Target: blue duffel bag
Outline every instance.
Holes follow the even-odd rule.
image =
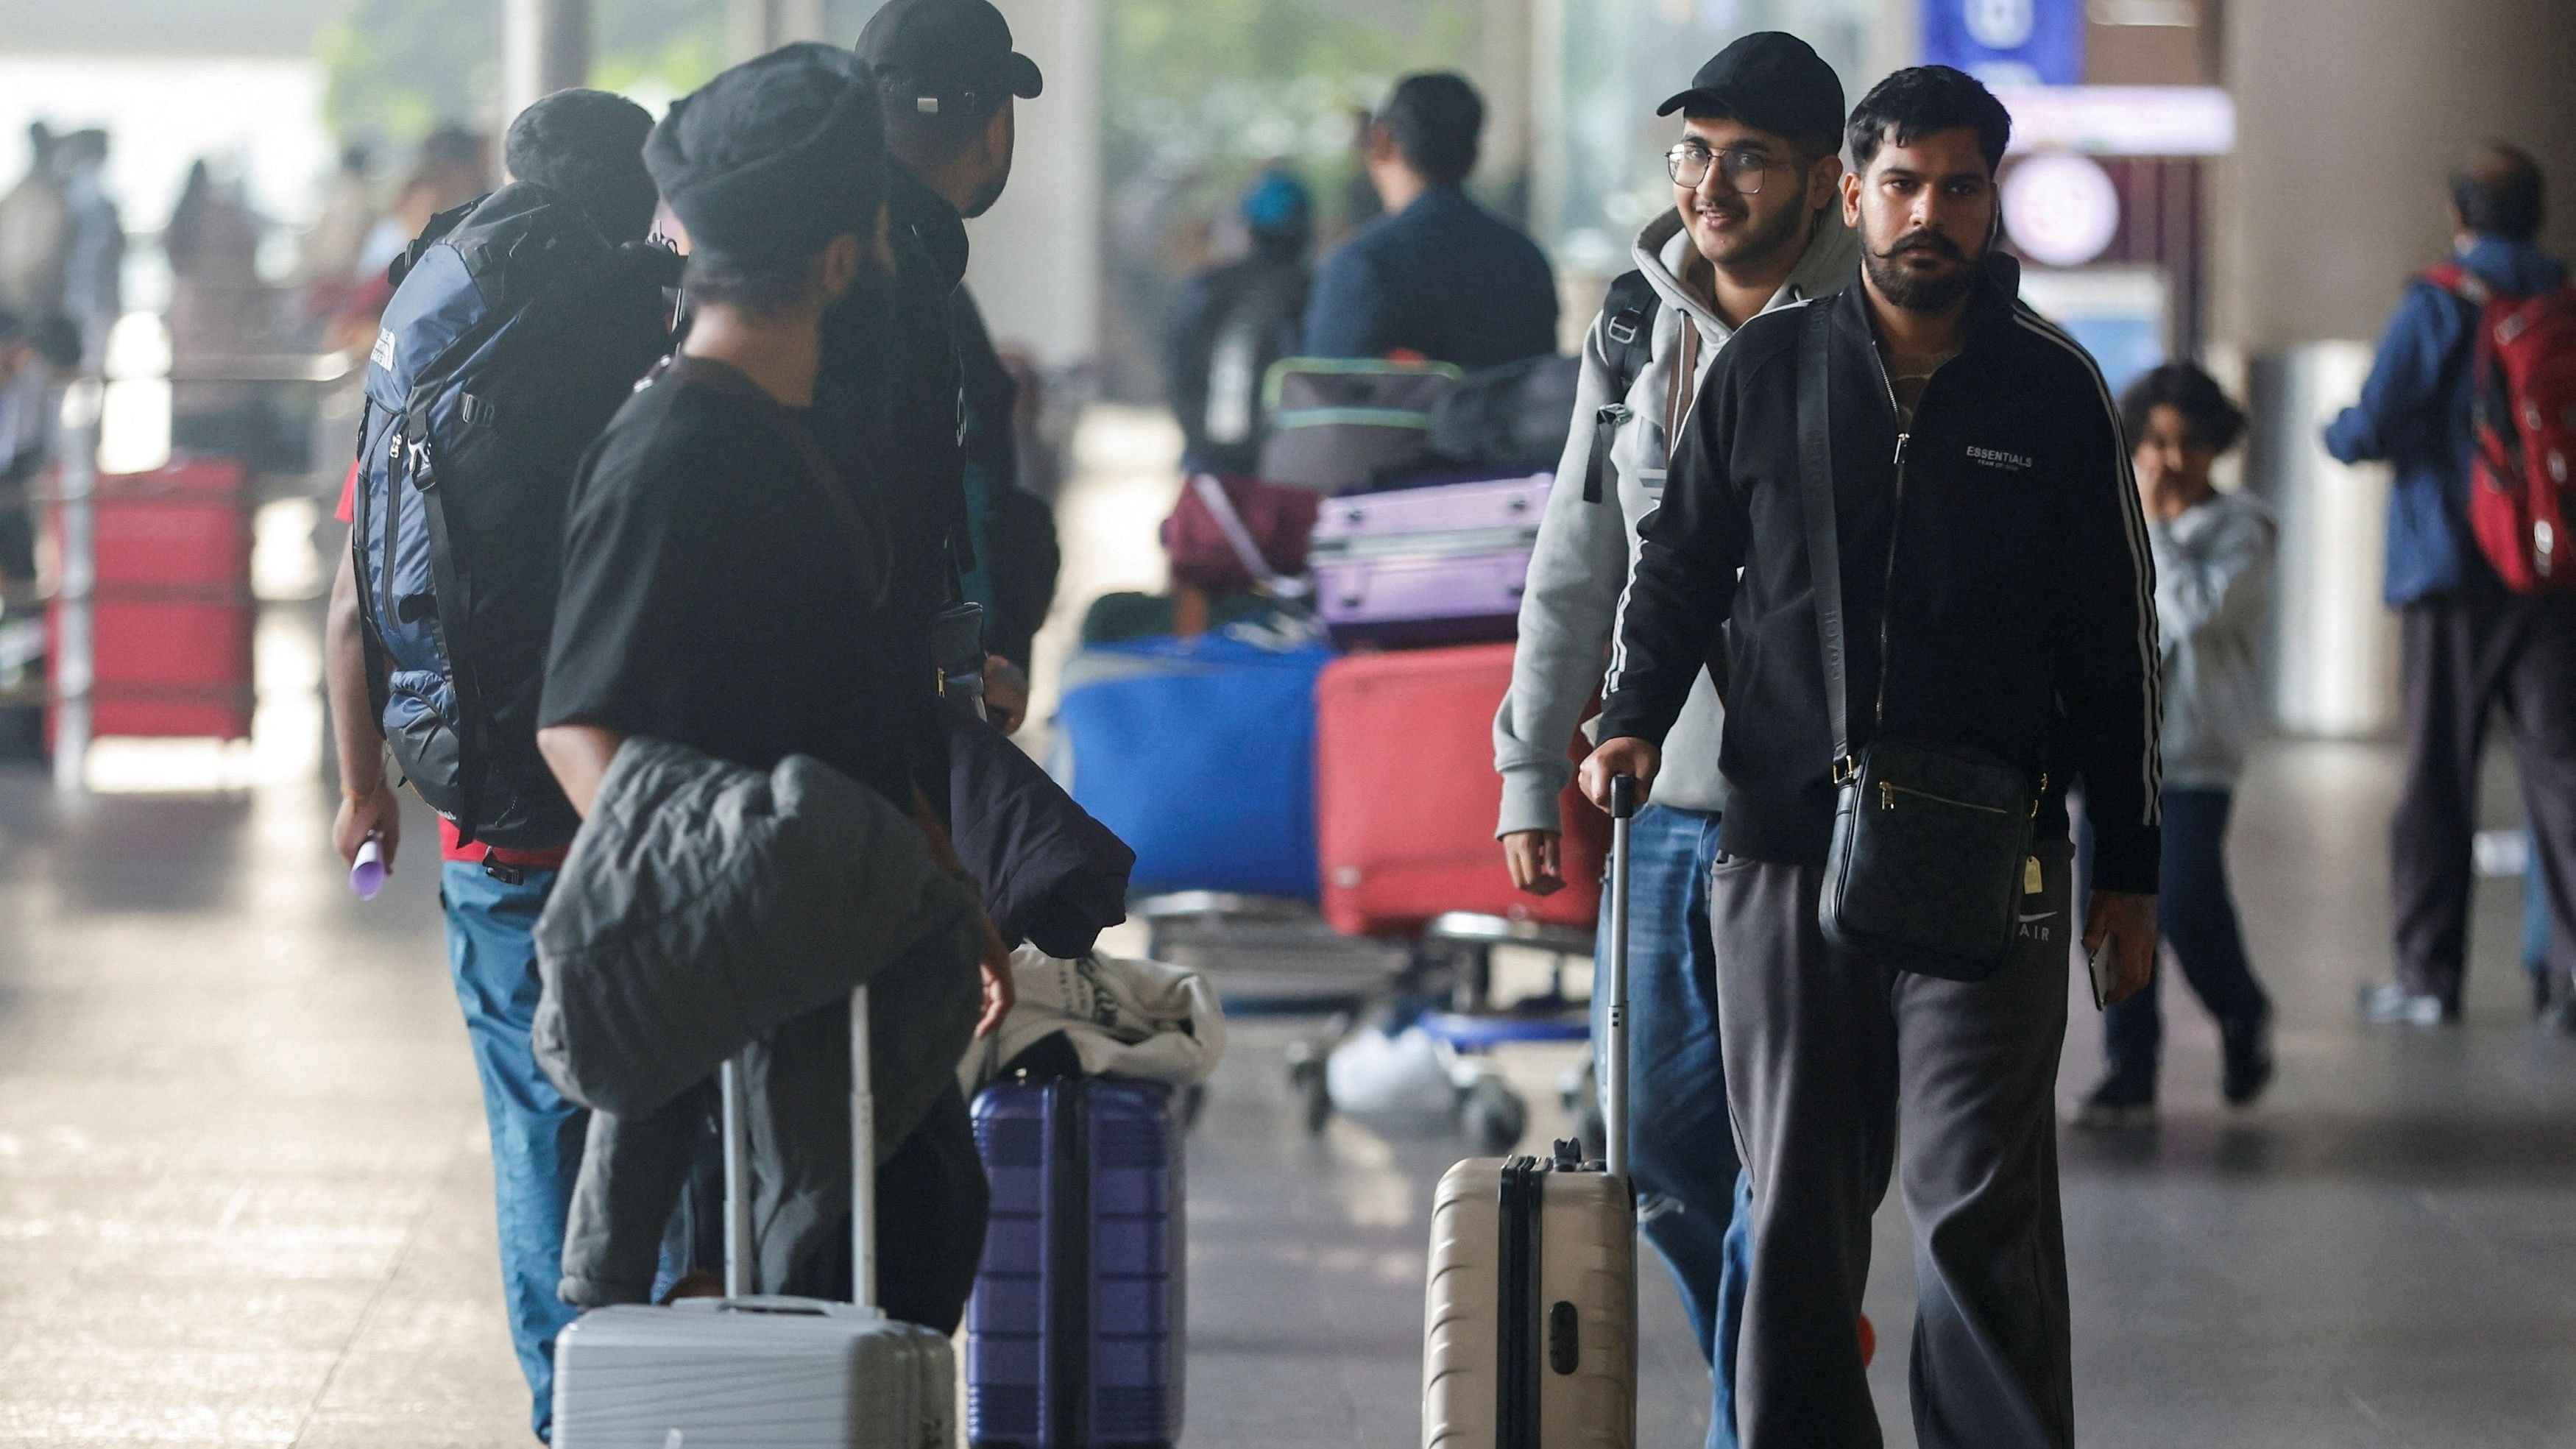
[[[1137,852],[1132,886],[1139,894],[1202,889],[1314,902],[1320,893],[1313,806],[1314,684],[1333,651],[1312,641],[1239,630],[1187,639],[1155,638],[1091,647],[1071,656],[1065,667],[1049,768],[1074,799]]]

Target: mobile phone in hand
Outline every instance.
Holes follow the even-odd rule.
[[[2097,1010],[2107,1009],[2108,994],[2116,980],[2116,935],[2106,932],[2100,943],[2089,955],[2088,966],[2093,997]]]

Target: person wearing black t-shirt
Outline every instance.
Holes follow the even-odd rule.
[[[875,789],[915,817],[944,868],[958,865],[917,783],[917,739],[928,686],[903,665],[918,649],[889,615],[894,538],[863,480],[847,478],[811,428],[824,306],[882,307],[887,261],[884,152],[874,90],[848,51],[798,44],[735,68],[676,105],[647,143],[646,163],[691,240],[692,329],[680,355],[624,407],[588,456],[574,489],[539,742],[572,803],[586,815],[624,738],[649,734],[764,772],[789,754],[809,755]],[[878,1175],[883,1302],[890,1314],[947,1331],[957,1324],[981,1249],[986,1193],[962,1098],[953,1092]],[[987,923],[985,1035],[1010,1007],[1007,952]],[[763,1285],[770,1291],[820,1291],[812,1285]]]

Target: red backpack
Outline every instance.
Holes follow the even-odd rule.
[[[2528,297],[2496,293],[2467,268],[2451,263],[2428,272],[2425,280],[2480,309],[2473,365],[2472,429],[2475,455],[2469,505],[2470,527],[2482,551],[2508,588],[2522,595],[2576,590],[2576,536],[2571,536],[2571,467],[2576,467],[2576,284]]]

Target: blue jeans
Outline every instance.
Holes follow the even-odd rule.
[[[557,872],[530,869],[515,886],[493,878],[477,863],[449,861],[443,865],[442,887],[452,971],[481,1083],[487,1113],[496,1195],[500,1262],[505,1306],[518,1359],[533,1396],[531,1424],[540,1439],[550,1439],[555,1336],[580,1312],[559,1299],[562,1250],[568,1207],[582,1159],[588,1112],[566,1099],[534,1061],[530,1032],[540,990],[532,936]]]
[[[1716,814],[1650,804],[1639,811],[1632,826],[1630,984],[1630,1165],[1643,1216],[1642,1232],[1669,1265],[1702,1350],[1712,1364],[1713,1403],[1709,1449],[1734,1449],[1734,1348],[1751,1245],[1738,1204],[1743,1184],[1729,1113],[1718,1031],[1715,956],[1709,922],[1709,878],[1718,851]],[[1596,946],[1595,1053],[1606,1050],[1607,909]]]
[[[2273,1008],[2249,963],[2227,877],[2224,841],[2233,798],[2228,790],[2174,787],[2162,791],[2163,830],[2157,915],[2160,933],[2192,990],[2223,1027],[2242,1027],[2269,1017]],[[2105,1046],[2111,1072],[2151,1083],[2156,1079],[2162,1036],[2159,973],[2144,990],[2104,1011]]]

